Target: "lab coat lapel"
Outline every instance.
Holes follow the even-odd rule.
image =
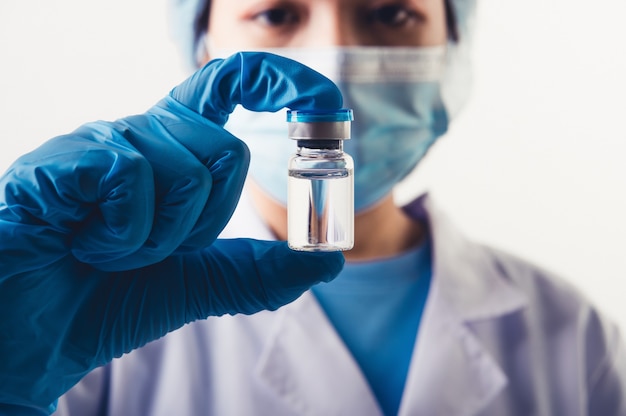
[[[380,410],[366,381],[356,363],[330,324],[314,297],[308,292],[295,302],[280,309],[278,321],[256,367],[255,374],[259,381],[274,392],[276,398],[293,411],[288,414],[309,415],[381,415]]]
[[[499,366],[481,344],[463,324],[442,302],[436,300],[428,308],[424,315],[405,388],[405,392],[399,415],[414,415],[418,414],[454,416],[459,415],[475,415],[491,401],[506,384],[506,378]]]
[[[399,415],[425,414],[430,415],[476,415],[492,401],[506,385],[507,381],[505,374],[488,350],[472,332],[468,325],[472,320],[494,319],[522,308],[526,301],[519,291],[503,279],[497,268],[481,246],[469,243],[432,204],[427,196],[408,207],[409,214],[417,218],[422,217],[429,224],[433,247],[433,277],[430,291],[417,338]]]
[[[276,313],[276,323],[265,345],[255,369],[255,376],[258,381],[273,392],[277,400],[283,402],[290,411],[288,415],[381,415],[379,408],[362,373],[311,293],[307,292],[294,302],[281,308]],[[270,240],[274,238],[269,230],[262,222],[253,208],[248,195],[243,193],[232,220],[222,233],[221,238],[247,237]]]

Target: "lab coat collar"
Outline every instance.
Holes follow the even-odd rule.
[[[433,246],[433,289],[452,310],[460,320],[467,322],[500,316],[518,310],[526,305],[526,298],[513,284],[508,281],[492,253],[483,246],[474,242],[470,242],[436,206],[428,195],[424,195],[405,207],[407,214],[416,219],[424,221],[428,225]]]
[[[276,325],[256,366],[255,375],[260,382],[273,391],[275,396],[286,405],[289,410],[286,414],[309,415],[350,415],[377,416],[381,414],[377,403],[369,387],[358,366],[335,331],[311,292],[307,292],[296,301],[277,311]]]

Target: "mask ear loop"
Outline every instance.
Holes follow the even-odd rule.
[[[202,67],[209,59],[213,59],[210,53],[210,49],[208,45],[209,41],[208,38],[209,36],[207,32],[203,32],[199,37],[196,43],[195,54],[195,58],[198,68]]]

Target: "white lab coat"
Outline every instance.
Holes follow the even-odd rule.
[[[568,284],[516,258],[472,242],[461,235],[425,195],[409,207],[410,214],[429,223],[434,249],[433,280],[414,349],[399,415],[549,415],[566,416],[589,415],[626,415],[626,358],[618,331]],[[275,415],[380,415],[380,410],[367,382],[311,293],[305,293],[300,299],[274,312],[262,312],[252,316],[230,316],[197,321],[93,372],[60,400],[58,415],[190,415]],[[271,237],[244,198],[225,235]]]

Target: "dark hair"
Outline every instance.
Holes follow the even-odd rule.
[[[451,0],[445,0],[445,5],[446,23],[449,41],[450,40],[456,43],[459,41],[459,33],[456,16],[454,9],[451,4]]]
[[[204,34],[206,34],[208,30],[208,26],[209,16],[211,5],[211,0],[205,0],[203,9],[201,11],[196,17],[194,21],[194,32],[196,35],[196,41]]]

